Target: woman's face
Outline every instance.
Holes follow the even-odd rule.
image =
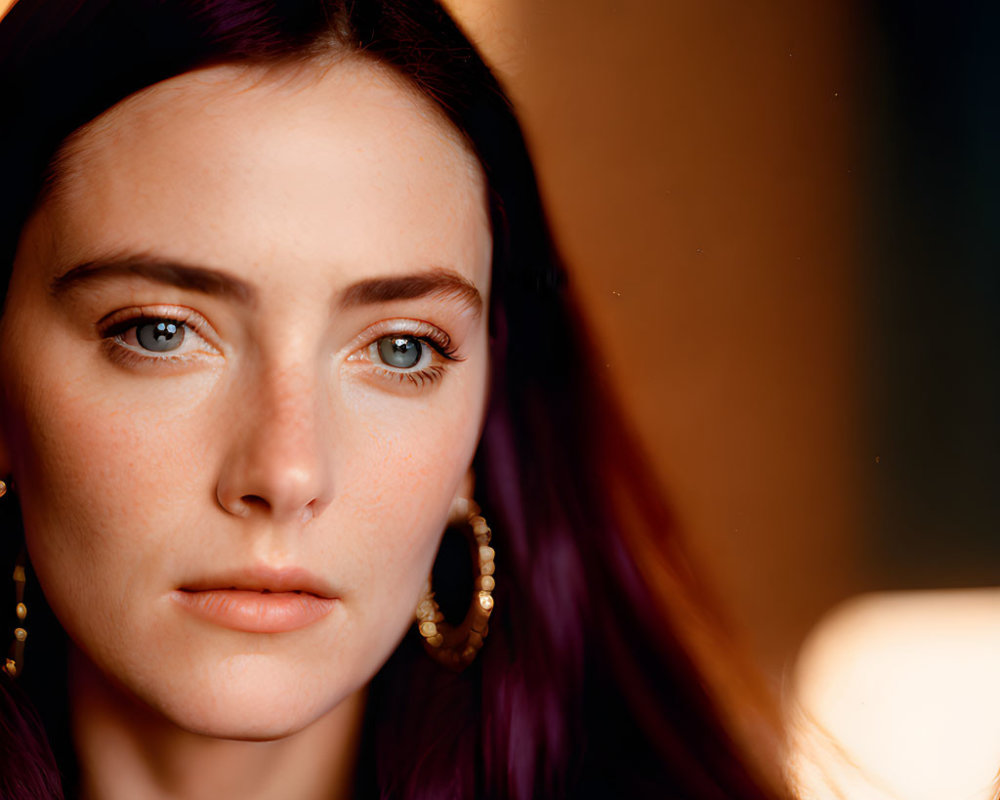
[[[81,652],[115,685],[185,728],[216,736],[265,739],[299,730],[368,682],[408,628],[454,499],[466,494],[487,394],[487,321],[491,244],[483,178],[476,160],[436,110],[384,71],[357,60],[284,74],[219,66],[171,79],[119,104],[75,136],[59,166],[60,182],[23,231],[0,333],[2,469],[14,476],[23,511],[29,554],[48,601]]]

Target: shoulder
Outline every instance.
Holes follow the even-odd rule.
[[[819,624],[802,649],[794,674],[793,769],[804,786],[804,797],[824,800],[841,796],[857,800],[962,798],[966,800],[991,800],[1000,757],[1000,589],[880,593],[854,598],[836,609]]]

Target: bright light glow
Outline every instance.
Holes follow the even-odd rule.
[[[1000,589],[873,594],[853,599],[829,615],[813,632],[802,651],[795,672],[794,744],[790,768],[800,783],[804,800],[991,800],[996,796],[995,781],[1000,763]]]

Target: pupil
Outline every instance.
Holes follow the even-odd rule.
[[[137,326],[136,333],[139,344],[145,349],[160,352],[173,350],[180,346],[184,338],[184,324],[166,320],[144,322]]]
[[[378,347],[380,358],[386,365],[402,369],[410,368],[416,365],[420,360],[422,349],[420,342],[412,336],[392,336],[379,339]]]

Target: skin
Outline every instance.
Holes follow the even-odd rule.
[[[445,525],[457,498],[468,495],[487,394],[487,320],[491,243],[483,176],[475,158],[439,113],[396,78],[363,60],[338,63],[279,69],[215,67],[172,79],[127,99],[79,132],[65,150],[59,184],[23,230],[0,332],[0,468],[13,476],[22,506],[28,552],[47,599],[76,646],[71,668],[73,723],[89,797],[328,797],[346,793],[366,686],[410,626]],[[178,589],[227,571],[259,566],[308,568],[336,597],[328,614],[302,629],[278,633],[238,632],[198,617],[176,601]],[[386,334],[449,337],[455,360],[433,352],[417,379],[384,366],[370,344]],[[358,282],[413,275],[473,286],[480,297],[441,289],[407,300],[358,290]],[[136,318],[187,320],[182,346],[168,353],[142,350]],[[158,268],[133,268],[136,260],[208,267],[242,283],[192,281],[176,286]],[[79,264],[118,265],[81,278]]]

